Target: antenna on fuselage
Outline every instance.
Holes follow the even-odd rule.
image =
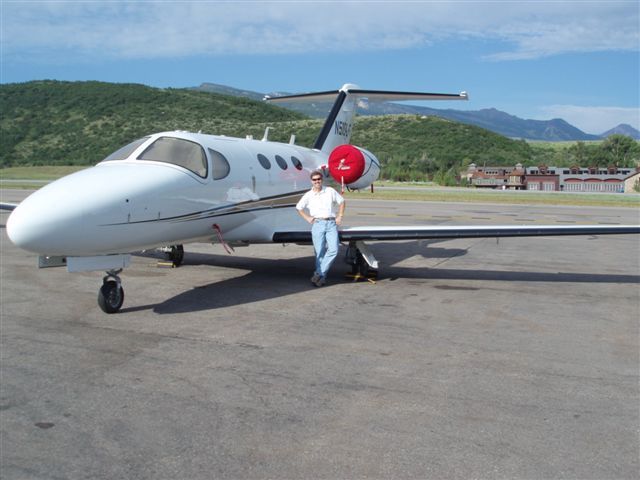
[[[271,129],[269,126],[265,128],[265,131],[263,136],[262,141],[268,141],[268,136]]]

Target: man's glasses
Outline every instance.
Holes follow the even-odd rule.
[[[322,178],[312,178],[313,183],[314,182],[317,182],[322,181]]]

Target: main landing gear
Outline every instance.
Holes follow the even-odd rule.
[[[182,264],[184,257],[184,248],[182,244],[178,245],[174,245],[160,248],[159,250],[164,253],[167,260],[171,262],[171,267],[178,267]]]
[[[103,284],[98,293],[98,306],[106,313],[111,314],[119,311],[124,301],[124,291],[121,285],[121,280],[118,275],[122,272],[122,268],[117,270],[110,270],[106,272],[107,274],[103,279]]]
[[[355,281],[362,279],[371,280],[377,276],[378,262],[375,258],[370,250],[364,242],[360,241],[350,241],[345,257],[346,263],[350,264],[352,271],[350,277],[354,278]]]

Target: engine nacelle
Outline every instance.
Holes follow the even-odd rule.
[[[351,189],[360,189],[365,188],[373,183],[379,177],[380,171],[380,162],[373,154],[365,149],[351,145],[346,144],[336,147],[329,156],[328,164],[329,172],[335,181],[346,186]]]

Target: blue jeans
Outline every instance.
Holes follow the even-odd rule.
[[[336,257],[338,252],[339,240],[337,226],[335,220],[320,220],[316,219],[312,225],[311,233],[316,257],[316,261],[315,272],[324,278]]]

